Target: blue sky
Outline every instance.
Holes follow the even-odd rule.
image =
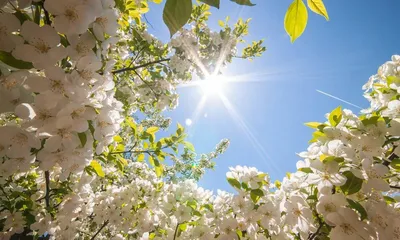
[[[300,159],[294,154],[306,150],[312,131],[302,123],[313,121],[324,121],[324,115],[339,105],[358,113],[358,109],[318,93],[316,89],[329,93],[362,107],[368,106],[368,102],[362,96],[362,86],[381,64],[390,59],[391,55],[400,53],[399,44],[400,37],[398,13],[400,0],[324,0],[330,17],[329,23],[324,18],[309,11],[309,19],[306,32],[292,45],[283,27],[283,18],[291,0],[253,0],[255,7],[241,7],[227,0],[221,0],[221,10],[213,9],[209,24],[213,30],[220,29],[216,21],[230,15],[232,24],[239,18],[252,18],[248,40],[264,39],[267,50],[263,56],[251,62],[243,60],[236,60],[224,70],[226,76],[248,75],[248,81],[233,83],[225,86],[224,94],[249,130],[245,131],[234,119],[218,97],[209,98],[196,121],[188,128],[189,139],[195,146],[197,152],[210,152],[222,138],[230,138],[231,144],[227,152],[217,160],[216,169],[207,173],[200,183],[203,187],[214,190],[218,189],[231,190],[225,176],[229,166],[243,165],[256,167],[261,171],[268,172],[273,180],[282,179],[286,172],[295,172],[295,163]],[[203,94],[198,88],[183,88],[179,89],[180,103],[176,110],[166,113],[176,122],[184,123],[186,118],[192,118],[196,107]],[[152,4],[150,13],[146,15],[154,28],[150,30],[154,35],[163,39],[168,39],[168,29],[162,22],[162,6]]]

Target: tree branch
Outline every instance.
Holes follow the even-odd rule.
[[[45,171],[45,175],[46,189],[45,197],[46,207],[49,208],[50,206],[50,178],[49,171]]]
[[[109,222],[107,219],[100,228],[90,239],[90,240],[94,240],[96,237],[104,228]]]
[[[400,186],[394,186],[390,185],[390,188],[396,189],[400,189]]]
[[[174,236],[173,240],[176,240],[178,229],[178,228],[180,224],[181,223],[178,223],[175,229]]]
[[[315,212],[317,220],[318,220],[319,226],[320,227],[318,227],[316,232],[309,235],[308,240],[312,240],[317,237],[324,224],[321,219],[318,215],[318,214],[319,213]]]
[[[165,62],[171,60],[168,58],[164,59],[162,59],[150,62],[140,65],[135,66],[133,67],[129,67],[113,71],[112,73],[115,74],[121,73],[127,71],[134,71],[140,68],[146,67],[154,64]]]

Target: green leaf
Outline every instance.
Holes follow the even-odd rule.
[[[308,14],[307,9],[305,5],[302,0],[294,0],[289,7],[285,15],[284,22],[284,26],[287,33],[290,37],[292,43],[299,37],[301,36],[305,29],[307,25],[308,18]]]
[[[250,196],[251,198],[254,203],[258,202],[259,199],[263,196],[264,196],[264,194],[262,190],[258,189],[253,189],[252,191],[251,189]]]
[[[359,203],[350,199],[347,199],[347,203],[348,202],[350,207],[355,210],[360,214],[361,220],[363,220],[367,218],[367,213],[363,206]]]
[[[117,142],[118,143],[123,141],[122,137],[118,135],[115,135],[117,136],[113,136],[115,137],[113,138],[115,142]]]
[[[320,156],[320,161],[324,163],[328,163],[334,161],[335,161],[339,163],[343,162],[344,160],[344,158],[343,157],[329,156],[323,154],[321,155]]]
[[[238,189],[241,189],[241,186],[239,181],[233,178],[227,178],[227,180],[231,186],[232,186]]]
[[[397,201],[393,198],[389,196],[385,196],[383,197],[387,204],[397,203],[395,202]]]
[[[187,202],[187,206],[193,208],[191,209],[196,209],[197,207],[197,202],[194,200],[190,200]]]
[[[279,189],[281,188],[281,182],[278,180],[277,179],[274,183],[276,188]]]
[[[98,176],[103,177],[105,177],[105,173],[103,172],[102,167],[96,160],[92,160],[90,164],[93,168]]]
[[[393,159],[390,163],[390,166],[395,169],[398,170],[400,170],[400,158],[395,158],[397,159]]]
[[[149,160],[148,160],[150,164],[150,165],[154,167],[155,165],[154,158],[151,156],[149,156]]]
[[[163,20],[169,29],[171,37],[186,24],[189,19],[191,15],[192,9],[192,0],[167,0],[163,11]]]
[[[389,86],[393,83],[398,84],[400,84],[400,78],[399,78],[395,76],[389,76],[386,78],[387,82],[387,86]]]
[[[163,165],[159,164],[158,160],[156,158],[155,161],[155,166],[156,164],[155,168],[155,172],[157,177],[161,177],[163,175],[164,171]]]
[[[314,172],[310,169],[312,168],[307,167],[305,168],[299,168],[298,170],[303,172],[306,173],[312,173]]]
[[[324,123],[314,122],[309,122],[304,124],[306,125],[306,126],[311,128],[316,129],[321,125]]]
[[[157,131],[158,133],[159,128],[157,127],[149,127],[146,131],[147,133],[152,135],[156,133]]]
[[[203,207],[207,209],[211,212],[213,212],[213,205],[211,204],[204,204]]]
[[[369,118],[366,118],[360,121],[362,122],[364,126],[373,125],[371,124],[376,125],[377,125],[377,123],[380,118],[380,116],[373,116]]]
[[[179,227],[181,231],[185,231],[187,228],[187,223],[182,223],[178,225],[180,226]]]
[[[137,156],[137,161],[139,162],[143,162],[145,157],[146,156],[142,153]]]
[[[84,147],[87,141],[87,137],[85,132],[81,132],[83,133],[78,133],[78,136],[80,140],[82,148],[83,147]]]
[[[329,21],[329,17],[326,9],[324,4],[322,0],[307,0],[308,7],[314,12],[326,18],[327,21]]]
[[[336,127],[340,122],[342,118],[342,110],[341,106],[340,106],[336,108],[330,113],[329,117],[329,121],[332,126]]]
[[[193,144],[187,141],[185,141],[184,144],[184,146],[188,149],[193,152],[195,152],[195,149]]]
[[[252,1],[248,0],[231,0],[231,1],[236,3],[240,5],[251,6],[253,6],[256,5],[250,2]]]
[[[15,59],[11,54],[3,51],[0,51],[0,61],[11,67],[19,69],[29,69],[33,68],[33,67],[32,63],[19,60]]]
[[[211,6],[215,7],[219,9],[220,5],[220,0],[199,0],[202,2]]]
[[[340,186],[341,190],[347,195],[350,195],[356,193],[361,189],[363,181],[362,179],[358,178],[350,171],[347,171],[342,174],[348,179],[344,185]]]

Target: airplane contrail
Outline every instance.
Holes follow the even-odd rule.
[[[316,91],[322,94],[332,98],[340,101],[355,107],[360,109],[364,109],[363,108],[359,106],[354,104],[342,99],[327,93],[320,90],[316,89]]]

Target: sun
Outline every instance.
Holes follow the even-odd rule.
[[[199,84],[202,90],[205,95],[213,95],[221,93],[223,91],[225,83],[226,83],[226,77],[222,75],[210,75],[209,77],[204,80],[200,80]]]

